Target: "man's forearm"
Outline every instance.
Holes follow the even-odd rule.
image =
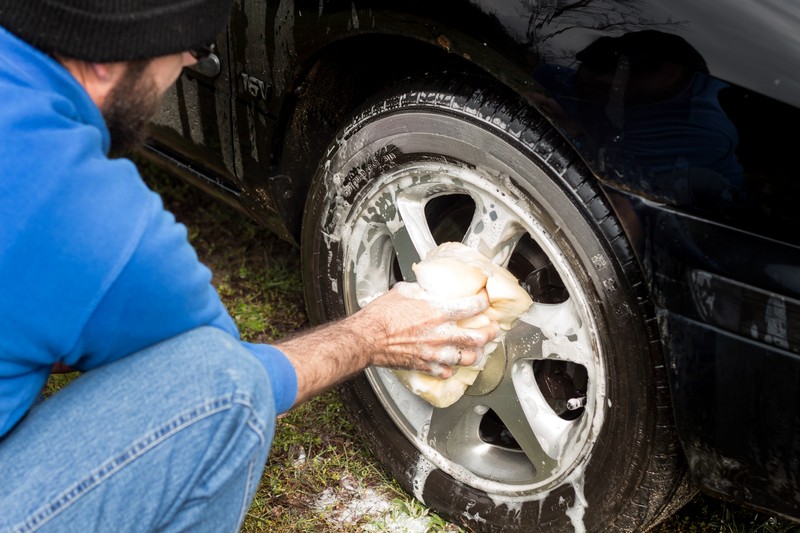
[[[403,368],[412,368],[436,373],[445,378],[452,374],[451,365],[473,363],[482,352],[482,347],[497,335],[498,327],[496,321],[477,329],[467,329],[456,325],[459,319],[471,317],[485,310],[489,305],[485,292],[443,304],[437,304],[419,298],[419,287],[414,284],[401,283],[354,314],[343,319],[300,334],[283,341],[276,345],[287,357],[295,368],[298,384],[296,405],[372,365]]]
[[[283,341],[276,345],[287,357],[295,368],[298,384],[298,390],[295,405],[300,404],[345,379],[359,372],[371,364],[369,352],[370,346],[364,342],[364,338],[354,331],[352,317],[319,327]]]

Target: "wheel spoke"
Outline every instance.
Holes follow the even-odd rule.
[[[582,322],[572,299],[568,299],[560,304],[548,304],[534,303],[526,314],[521,317],[517,325],[525,330],[529,330],[531,335],[535,335],[536,330],[541,331],[542,345],[541,358],[572,362],[592,369],[595,363],[589,335],[587,330]]]
[[[518,223],[515,215],[499,204],[493,203],[486,205],[477,197],[475,214],[463,242],[467,245],[477,250],[497,264],[505,266],[510,258],[516,244],[525,232],[524,228]]]
[[[582,325],[580,318],[571,299],[568,299],[561,303],[551,304],[534,303],[530,308],[520,319],[520,321],[533,325],[539,328],[545,336],[550,337],[558,335],[566,336],[575,335],[580,329]]]
[[[559,427],[563,421],[554,414],[551,415],[559,420],[553,420],[545,413],[541,413],[538,419],[534,417],[537,423],[535,428],[532,422],[530,413],[524,409],[512,384],[505,382],[493,393],[494,398],[489,399],[493,409],[505,426],[508,431],[537,472],[537,478],[547,477],[558,465],[559,450],[552,446],[548,438],[552,437],[550,428],[546,427],[543,435],[538,434],[537,429],[541,432],[543,423],[552,422]],[[506,398],[502,401],[497,401],[497,398]]]
[[[412,268],[413,264],[419,262],[421,258],[419,253],[406,227],[401,225],[396,231],[392,231],[390,235],[398,263],[404,279],[406,281],[412,282],[416,280],[415,274]]]
[[[515,478],[532,483],[538,472],[526,454],[518,449],[512,449],[484,440],[481,435],[481,423],[490,409],[476,397],[465,396],[454,405],[445,409],[433,409],[427,439],[428,444],[450,460],[477,474],[489,479],[504,479]],[[553,466],[548,465],[548,472]]]
[[[560,461],[567,444],[569,433],[575,423],[560,418],[547,403],[538,386],[530,362],[520,361],[512,369],[512,379],[504,382],[504,387],[513,387],[517,401],[516,405],[509,402],[499,408],[498,414],[533,462],[537,465],[543,462],[552,467]],[[540,454],[540,450],[553,461],[549,462]],[[533,434],[535,442],[530,440]]]
[[[413,188],[411,193],[406,194],[401,192],[395,197],[396,216],[395,220],[387,220],[387,224],[401,271],[406,281],[415,281],[415,275],[412,269],[413,264],[424,258],[428,251],[434,248],[436,244],[430,230],[425,214],[424,204],[419,193],[414,193]]]
[[[543,359],[542,346],[542,342],[543,336],[539,328],[526,322],[520,321],[516,322],[513,328],[505,334],[503,341],[505,352],[510,364],[512,364],[516,361],[521,360]]]
[[[475,412],[474,407],[470,402],[458,402],[445,409],[433,409],[430,420],[430,424],[427,435],[427,442],[433,448],[447,456],[460,455],[463,449],[472,449],[479,439],[478,432],[481,414]]]

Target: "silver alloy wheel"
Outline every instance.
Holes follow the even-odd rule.
[[[414,279],[410,266],[442,240],[431,220],[429,205],[449,196],[470,207],[466,225],[454,234],[450,228],[447,240],[460,240],[505,267],[534,248],[537,254],[546,258],[567,296],[554,303],[536,302],[492,354],[486,369],[455,405],[437,410],[405,388],[390,369],[374,368],[367,370],[368,380],[386,411],[429,462],[460,481],[491,494],[518,496],[540,492],[555,484],[581,474],[603,422],[606,375],[593,318],[575,275],[552,236],[538,223],[511,180],[496,180],[476,167],[467,168],[443,162],[416,161],[373,180],[350,211],[350,219],[342,226],[352,233],[343,237],[344,294],[347,313],[354,311],[401,279]],[[577,374],[585,390],[562,386]]]

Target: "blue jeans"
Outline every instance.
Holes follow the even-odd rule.
[[[84,374],[33,409],[0,443],[0,531],[104,532],[155,531],[227,532],[239,529],[258,485],[274,433],[275,413],[272,391],[264,367],[234,339],[216,328],[200,328]]]

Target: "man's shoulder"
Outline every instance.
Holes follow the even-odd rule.
[[[0,27],[0,81],[0,133],[3,139],[0,149],[2,160],[24,157],[25,151],[20,150],[21,145],[35,151],[37,141],[54,152],[59,145],[54,142],[64,143],[70,140],[74,142],[81,140],[80,129],[86,128],[88,136],[100,141],[98,148],[102,151],[108,144],[108,134],[102,115],[84,89],[70,73],[53,58],[42,53]],[[50,135],[65,133],[63,137],[55,138]]]

